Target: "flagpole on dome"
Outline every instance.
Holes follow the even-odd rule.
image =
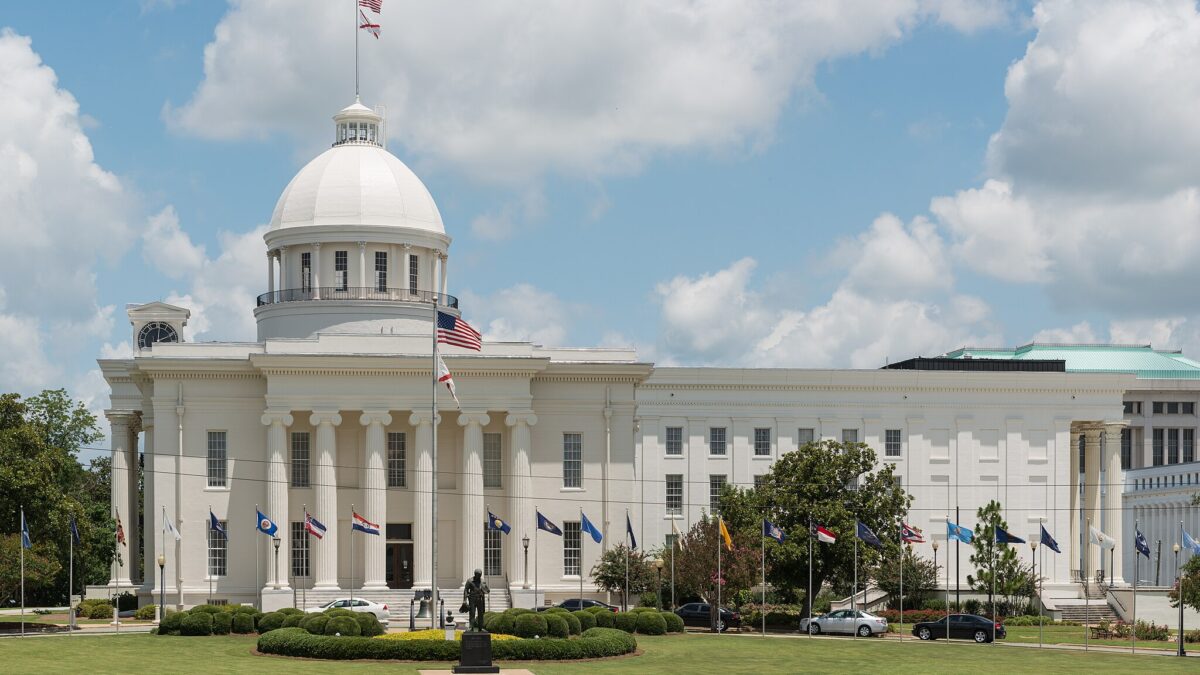
[[[354,8],[355,44],[355,92],[356,102],[359,98],[359,42],[358,31],[360,30],[359,21],[359,12],[356,0],[353,4]]]

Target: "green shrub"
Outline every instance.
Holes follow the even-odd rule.
[[[360,628],[360,635],[367,637],[371,637],[383,634],[385,632],[383,626],[373,614],[369,613],[357,613],[354,617]]]
[[[486,611],[483,615],[482,620],[484,626],[486,627],[499,613],[490,611]]]
[[[323,613],[327,616],[331,618],[337,616],[352,616],[355,614],[352,611],[344,608],[331,608],[324,611]]]
[[[233,633],[242,634],[247,634],[255,632],[254,615],[241,612],[231,613],[232,623],[231,629]]]
[[[495,615],[490,623],[485,623],[485,628],[489,633],[514,634],[514,628],[516,617],[505,613]]]
[[[153,604],[145,605],[137,609],[134,618],[140,620],[151,620],[155,619],[157,612],[157,607],[154,603]]]
[[[656,613],[659,611],[656,607],[650,606],[639,606],[629,610],[629,613],[635,614],[644,613]]]
[[[518,616],[522,614],[527,614],[536,613],[535,611],[527,608],[509,608],[511,609],[505,610],[504,614],[514,617]]]
[[[346,637],[356,637],[361,634],[361,630],[354,616],[340,616],[332,616],[327,622],[324,629],[324,634],[328,636],[335,635]]]
[[[118,607],[119,611],[125,611],[136,610],[138,607],[138,601],[136,595],[127,591],[119,594],[118,597]]]
[[[660,614],[664,620],[667,632],[672,633],[681,633],[685,632],[685,626],[682,618],[672,612],[664,611],[660,613]]]
[[[307,616],[300,623],[300,627],[312,634],[317,635],[323,635],[325,627],[329,620],[329,617],[323,614],[314,613]]]
[[[189,612],[182,620],[180,627],[180,634],[187,636],[204,636],[212,634],[213,622],[212,614],[207,612]]]
[[[596,622],[595,615],[589,612],[582,610],[577,610],[571,614],[580,622],[580,633],[596,626]]]
[[[530,638],[548,635],[547,620],[542,615],[534,613],[519,614],[514,621],[514,625],[513,634],[525,638]]]
[[[305,613],[301,610],[293,607],[286,607],[275,611],[286,616],[287,615],[302,615]]]
[[[664,635],[667,631],[666,622],[658,611],[646,612],[636,614],[636,629],[638,633],[649,635]]]
[[[568,612],[561,615],[563,619],[567,622],[569,634],[572,635],[578,635],[581,633],[582,629],[581,623],[579,619],[571,613]]]
[[[165,617],[161,620],[158,635],[177,635],[180,633],[182,620],[187,614],[183,612],[168,612]]]
[[[544,610],[543,614],[547,614],[556,613],[560,614],[569,613],[565,608],[559,606],[555,606]]]
[[[285,615],[279,612],[270,612],[265,614],[259,620],[256,627],[259,633],[263,633],[281,628],[285,619]]]
[[[211,614],[212,618],[212,634],[217,635],[227,635],[231,632],[234,619],[234,615],[230,613],[219,613],[215,614]]]
[[[596,606],[591,606],[584,609],[583,611],[587,611],[593,613],[598,613],[602,612],[611,613],[611,610],[604,607]]]
[[[281,628],[299,627],[301,622],[307,616],[302,613],[290,613],[285,615]]]
[[[219,613],[226,611],[223,606],[205,604],[201,604],[192,608],[189,612],[196,613],[208,613],[212,614]]]
[[[254,606],[250,605],[238,605],[233,607],[230,611],[234,613],[247,614],[255,615],[260,613]]]
[[[946,603],[944,599],[936,598],[931,598],[924,601],[921,608],[927,610],[945,612],[946,608]]]
[[[91,619],[107,619],[113,617],[113,608],[111,604],[94,603],[86,608],[86,618]]]
[[[563,614],[546,612],[544,617],[547,627],[545,635],[564,639],[569,637],[569,626]]]
[[[591,612],[596,622],[596,627],[603,628],[615,628],[615,614],[607,610],[599,612]]]
[[[637,624],[637,615],[623,612],[614,614],[614,628],[621,630],[627,633],[635,633]]]

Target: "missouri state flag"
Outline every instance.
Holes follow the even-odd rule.
[[[370,522],[356,512],[352,512],[352,530],[357,531],[376,536],[380,534],[380,525]]]
[[[318,520],[305,510],[304,530],[318,539],[322,539],[327,530],[327,528]]]

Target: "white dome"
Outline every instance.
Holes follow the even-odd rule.
[[[416,175],[402,162],[386,150],[376,145],[351,143],[334,146],[314,159],[298,172],[282,193],[274,210],[270,225],[270,230],[315,225],[348,225],[393,226],[445,234],[441,216],[429,191]]]

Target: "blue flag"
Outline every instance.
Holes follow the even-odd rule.
[[[786,538],[786,536],[782,529],[767,520],[763,520],[763,536],[769,537],[775,540],[779,543],[783,543]]]
[[[581,532],[585,532],[590,534],[595,543],[600,543],[603,538],[601,531],[592,524],[584,513],[581,510],[581,521],[580,528]]]
[[[210,529],[217,533],[227,540],[228,540],[227,532],[215,515],[210,511]]]
[[[1182,537],[1183,539],[1182,544],[1183,548],[1192,552],[1193,554],[1200,555],[1200,545],[1186,530],[1182,530]]]
[[[81,544],[81,539],[74,516],[71,517],[70,524],[70,530],[73,540],[75,544]]]
[[[1040,543],[1047,548],[1057,553],[1061,553],[1059,546],[1055,539],[1050,534],[1043,525],[1040,528]]]
[[[965,543],[971,544],[974,536],[971,530],[947,520],[947,540],[956,540]]]
[[[540,511],[537,511],[537,528],[558,536],[562,536],[562,532],[560,528],[540,513]]]
[[[637,550],[637,542],[633,530],[630,518],[628,513],[626,515],[627,535],[630,545],[631,550]]]
[[[882,543],[872,530],[866,525],[860,521],[856,521],[857,529],[857,537],[866,543],[876,548],[882,548]]]
[[[1011,534],[1002,528],[996,526],[995,535],[995,541],[999,544],[1016,544],[1025,543],[1025,540]]]
[[[22,508],[21,515],[21,543],[23,548],[28,549],[32,548],[30,535],[24,513]]]
[[[261,512],[256,509],[257,515],[257,524],[256,529],[261,532],[269,536],[274,536],[278,530],[277,525]]]
[[[1136,552],[1143,555],[1149,559],[1151,555],[1150,549],[1147,541],[1140,529],[1136,529],[1135,532],[1135,548]]]
[[[489,525],[489,529],[500,531],[505,534],[509,534],[512,528],[504,521],[489,511],[488,513]]]

